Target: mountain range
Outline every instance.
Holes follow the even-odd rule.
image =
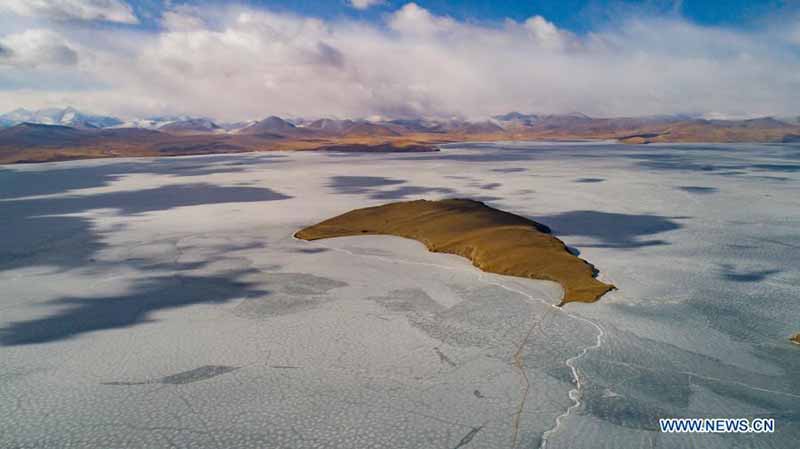
[[[48,125],[59,125],[82,129],[90,129],[107,128],[122,125],[124,122],[116,117],[85,114],[71,107],[61,109],[55,108],[51,108],[32,111],[22,108],[0,115],[0,126],[5,127],[12,126],[23,123],[32,123]]]
[[[800,118],[782,119],[766,117],[743,120],[707,119],[684,115],[662,115],[638,117],[596,118],[577,112],[566,114],[530,114],[512,112],[477,121],[454,119],[442,120],[419,118],[370,121],[350,119],[288,119],[272,116],[259,120],[234,123],[217,123],[209,118],[185,116],[154,117],[124,121],[116,117],[90,114],[69,108],[36,110],[18,109],[0,116],[0,163],[31,162],[97,157],[142,156],[167,156],[229,152],[288,150],[385,151],[432,151],[440,143],[470,140],[531,140],[614,139],[624,143],[639,144],[660,142],[800,142]]]

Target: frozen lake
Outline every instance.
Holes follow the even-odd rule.
[[[800,438],[800,348],[787,340],[800,329],[800,145],[670,145],[626,146],[607,143],[500,143],[451,145],[438,153],[387,154],[273,153],[158,159],[99,160],[0,167],[0,447],[5,448],[540,448],[791,448]],[[484,274],[459,257],[428,253],[420,243],[392,237],[354,237],[308,243],[291,238],[295,230],[354,208],[401,200],[467,197],[542,222],[599,269],[601,278],[620,287],[594,304],[571,303],[559,310],[560,289],[555,284]],[[658,417],[771,417],[777,419],[774,435],[679,435],[658,433]]]

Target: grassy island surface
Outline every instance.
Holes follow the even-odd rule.
[[[310,240],[359,235],[392,235],[421,241],[430,251],[458,255],[470,259],[477,268],[491,273],[558,282],[564,290],[562,304],[573,301],[593,302],[615,287],[595,279],[596,271],[592,265],[571,253],[563,242],[551,234],[549,228],[526,218],[492,208],[480,202],[466,199],[449,199],[438,201],[415,200],[353,210],[298,231],[295,235],[299,239]]]

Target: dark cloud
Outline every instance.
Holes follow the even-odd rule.
[[[71,48],[65,45],[57,45],[52,47],[47,48],[44,53],[47,59],[43,62],[48,62],[53,64],[69,66],[78,64],[78,53]]]
[[[344,66],[345,58],[341,51],[334,47],[323,42],[319,42],[317,45],[317,62],[329,66],[340,68]]]
[[[12,57],[14,53],[13,50],[1,44],[0,45],[0,60],[5,59]]]
[[[4,37],[0,43],[0,60],[6,59],[6,64],[23,69],[27,69],[45,66],[73,66],[77,64],[79,59],[78,51],[60,34],[46,29],[34,29],[17,34]]]

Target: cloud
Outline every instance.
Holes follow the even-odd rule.
[[[353,8],[361,10],[365,10],[373,6],[378,5],[385,2],[382,0],[349,0],[349,3]]]
[[[22,68],[27,68],[61,66],[75,66],[78,62],[78,53],[57,33],[43,29],[32,29],[21,33],[3,37],[0,41],[0,66],[10,66]]]
[[[789,41],[796,45],[800,46],[800,20],[798,20],[794,28],[794,29],[789,31]]]
[[[187,5],[179,5],[164,12],[161,18],[161,25],[166,29],[176,31],[201,30],[207,26],[197,9]]]
[[[4,45],[0,44],[0,61],[10,59],[14,54],[13,50],[10,48]]]
[[[572,39],[572,35],[559,29],[551,22],[547,21],[544,17],[537,15],[526,20],[523,25],[529,34],[530,38],[537,42],[541,46],[551,49],[563,49]]]
[[[21,16],[36,17],[54,20],[96,20],[134,24],[139,22],[131,7],[122,0],[3,0],[0,4],[0,11],[4,10]]]
[[[342,68],[345,62],[345,58],[341,51],[323,42],[319,42],[317,45],[317,57],[311,62],[338,68]]]
[[[401,33],[411,35],[429,36],[435,34],[454,30],[457,25],[455,21],[447,17],[439,17],[432,14],[427,10],[414,3],[408,3],[392,15],[389,22],[390,28]]]
[[[323,20],[251,8],[226,6],[180,7],[165,12],[158,30],[107,29],[101,37],[84,29],[63,27],[36,46],[34,36],[0,39],[5,56],[0,56],[0,83],[21,64],[45,74],[62,73],[95,81],[98,88],[77,91],[28,88],[2,91],[0,109],[47,106],[60,102],[91,110],[127,115],[188,114],[231,120],[258,118],[273,114],[286,116],[395,117],[412,115],[477,118],[510,111],[553,113],[579,111],[598,116],[717,112],[729,115],[793,115],[800,103],[800,53],[785,38],[792,32],[788,24],[769,24],[769,31],[743,31],[697,25],[677,17],[628,16],[578,36],[539,16],[496,24],[482,24],[437,15],[411,2],[385,17],[385,25],[355,20]],[[64,47],[60,52],[34,49]]]

